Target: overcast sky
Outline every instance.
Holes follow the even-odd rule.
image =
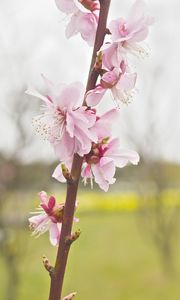
[[[92,49],[78,36],[66,41],[64,31],[68,19],[57,9],[53,0],[33,0],[29,1],[19,0],[0,0],[0,88],[1,92],[0,113],[0,150],[11,156],[17,141],[17,133],[13,125],[11,113],[16,107],[17,96],[25,101],[38,101],[23,96],[23,92],[29,84],[41,89],[43,88],[40,73],[44,74],[56,83],[61,82],[69,83],[78,80],[86,83]],[[123,149],[129,147],[146,152],[150,155],[158,156],[165,159],[180,162],[180,119],[179,115],[180,109],[179,93],[180,89],[180,20],[179,16],[180,4],[179,0],[150,0],[148,1],[149,8],[156,21],[151,30],[147,42],[150,48],[149,58],[132,61],[133,66],[138,73],[137,91],[133,103],[127,107],[122,105],[119,122],[114,127],[114,133],[120,136]],[[42,159],[55,159],[54,153],[48,144],[36,137],[32,144],[22,151],[21,156],[28,161]],[[109,19],[125,16],[133,1],[129,0],[112,0]],[[39,114],[33,103],[27,109],[28,111],[22,116],[25,127],[29,136],[34,134],[31,124],[31,116]],[[113,106],[112,97],[108,95],[99,109],[103,111]]]

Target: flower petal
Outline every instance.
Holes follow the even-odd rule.
[[[49,230],[49,235],[50,241],[53,246],[57,246],[59,241],[60,236],[60,232],[61,230],[57,225],[57,223],[51,223]],[[60,222],[59,225],[61,225]]]
[[[74,83],[67,85],[64,87],[59,95],[55,100],[56,105],[57,105],[61,108],[66,108],[69,110],[75,109],[81,106],[83,101],[83,98],[84,88],[81,82],[74,82]]]
[[[99,163],[101,168],[101,172],[103,173],[103,177],[108,181],[111,182],[112,179],[115,173],[115,165],[113,159],[108,157],[103,157],[101,158]]]
[[[95,89],[88,91],[85,96],[85,99],[88,106],[96,106],[100,102],[106,91],[106,89],[102,88],[101,85],[97,85]]]
[[[140,159],[138,153],[134,151],[130,150],[119,150],[119,152],[111,154],[110,156],[114,161],[115,165],[120,168],[122,168],[128,164],[129,162],[133,164],[133,165],[137,165]]]
[[[62,167],[61,169],[62,163],[58,164],[58,165],[55,169],[52,175],[52,177],[56,179],[58,181],[63,183],[67,181],[66,180],[62,173]]]
[[[70,14],[76,12],[78,9],[76,5],[73,0],[55,0],[56,4],[58,8],[58,9],[67,14]]]
[[[54,144],[52,144],[54,148],[55,153],[58,157],[60,161],[66,161],[70,159],[68,158],[71,158],[75,152],[74,150],[75,148],[75,139],[70,137],[68,133],[66,132],[65,132],[62,138],[58,143]]]
[[[137,73],[126,73],[121,75],[120,79],[116,85],[116,88],[122,90],[129,91],[133,89],[135,85],[137,76]]]
[[[49,98],[44,96],[37,91],[37,90],[33,88],[29,88],[24,92],[27,94],[38,98],[44,101],[45,103],[49,105],[50,103],[51,105],[51,102]]]

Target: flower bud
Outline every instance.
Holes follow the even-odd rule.
[[[62,173],[66,180],[71,180],[72,179],[71,174],[69,170],[65,165],[66,164],[61,164]]]
[[[93,12],[93,11],[101,9],[100,8],[99,1],[89,0],[79,0],[80,3],[87,9]]]
[[[116,73],[111,71],[107,72],[103,75],[103,76],[100,82],[102,87],[106,89],[110,88],[110,89],[117,83],[119,78],[118,77]]]
[[[102,67],[102,51],[99,51],[97,54],[97,55],[94,67],[96,70],[100,70]]]

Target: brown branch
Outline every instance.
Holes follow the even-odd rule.
[[[59,245],[54,271],[51,277],[51,282],[49,300],[60,300],[61,298],[64,277],[70,245],[70,243],[67,243],[67,237],[71,235],[72,226],[74,213],[79,180],[80,177],[83,158],[75,154],[74,156],[71,173],[73,180],[72,182],[67,182],[67,193],[62,224],[62,228]],[[89,74],[86,90],[94,89],[99,74],[94,68],[96,57],[97,52],[103,44],[105,33],[106,35],[106,25],[109,8],[111,0],[100,0],[100,12],[98,25],[95,42],[92,58]]]

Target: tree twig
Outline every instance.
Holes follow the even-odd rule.
[[[80,177],[83,158],[76,154],[75,153],[72,166],[71,173],[73,180],[72,184],[67,181],[67,192],[65,205],[60,239],[56,261],[53,276],[51,276],[51,282],[49,300],[60,300],[61,298],[64,277],[67,261],[69,250],[71,244],[66,242],[67,241],[67,237],[71,235],[72,226],[74,213],[79,180]],[[100,0],[100,12],[98,25],[94,47],[90,68],[89,75],[87,83],[86,91],[94,88],[96,84],[97,79],[99,75],[97,71],[94,68],[96,57],[97,52],[101,47],[103,43],[106,32],[106,25],[109,8],[111,0]]]

